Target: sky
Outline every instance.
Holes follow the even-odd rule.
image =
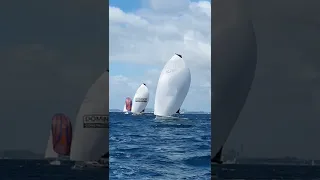
[[[176,53],[182,54],[183,57],[191,71],[191,84],[190,89],[181,109],[210,112],[211,106],[211,27],[211,1],[200,1],[178,0],[173,1],[165,0],[143,0],[139,1],[111,0],[109,3],[109,54],[110,82],[109,93],[110,97],[109,104],[111,109],[122,109],[126,97],[133,97],[137,89],[142,83],[146,83],[149,89],[150,95],[149,101],[147,108],[153,108],[156,88],[158,79],[161,71],[167,61]]]

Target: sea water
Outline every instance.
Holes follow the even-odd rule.
[[[257,164],[225,164],[221,165],[212,165],[212,169],[213,179],[219,180],[223,180],[227,179],[229,180],[233,179],[234,180],[272,180],[320,180],[320,166],[302,165],[279,165]]]
[[[71,170],[72,163],[64,163],[60,166],[52,166],[48,164],[48,161],[44,160],[0,160],[0,180],[107,180],[108,176],[108,169],[103,169]],[[288,165],[273,165],[243,164],[225,164],[223,165],[213,165],[212,167],[213,171],[217,172],[219,176],[212,176],[214,180],[237,180],[235,179],[242,180],[320,180],[320,166]],[[179,175],[179,174],[175,177],[168,178],[164,175],[155,179],[171,180],[188,179],[193,179],[193,178],[183,178],[188,176],[189,172],[182,172],[183,176]],[[152,173],[147,173],[145,172],[140,174],[140,179],[150,179]],[[194,177],[196,179],[208,179],[208,175],[203,177]],[[110,180],[117,179],[122,179],[119,177],[110,177]],[[130,179],[129,175],[126,177],[122,174],[118,175],[126,178],[126,179]],[[174,169],[170,170],[174,172]],[[115,173],[113,176],[117,176]]]
[[[118,113],[110,113],[110,139],[109,143],[110,155],[110,179],[115,180],[131,180],[135,179],[140,180],[148,179],[153,180],[173,180],[177,179],[194,180],[207,180],[211,179],[210,155],[211,139],[211,119],[210,114],[183,114],[179,115],[180,119],[155,119],[154,114],[147,114],[134,116],[130,114]]]
[[[4,160],[0,160],[0,180],[106,180],[108,177],[108,169],[92,169],[76,170],[72,170],[71,167],[73,164],[72,162],[68,163],[62,163],[61,165],[57,166],[50,165],[47,160],[16,160],[6,159]]]

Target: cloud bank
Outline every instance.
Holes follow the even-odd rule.
[[[160,72],[166,62],[171,58],[174,53],[178,53],[182,54],[192,74],[192,80],[190,90],[182,108],[193,110],[210,110],[210,89],[211,79],[210,75],[211,69],[211,3],[207,1],[192,2],[181,0],[174,3],[167,1],[152,0],[147,3],[146,7],[135,10],[131,12],[127,12],[118,7],[113,6],[109,6],[109,54],[110,64],[115,63],[134,64],[146,67],[141,75],[134,77],[136,69],[132,69],[133,76],[124,75],[120,73],[110,76],[110,108],[122,108],[126,96],[132,96],[141,83],[145,81],[151,92],[148,107],[153,109],[155,90]],[[112,75],[112,68],[110,72]]]

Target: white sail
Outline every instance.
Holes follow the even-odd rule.
[[[247,98],[255,73],[257,61],[257,48],[254,30],[252,24],[247,23],[247,9],[225,1],[215,2],[213,13],[219,14],[219,19],[216,15],[212,16],[218,18],[213,20],[214,24],[215,39],[213,43],[214,52],[211,57],[212,75],[212,102],[211,141],[211,154],[214,160],[219,161],[224,145],[228,138],[238,118]],[[235,8],[233,13],[226,14],[221,17],[230,19],[230,22],[224,23],[220,17],[225,8]],[[229,29],[239,29],[239,31],[229,31]],[[238,38],[229,38],[231,37],[240,37]]]
[[[185,99],[189,90],[191,81],[191,76],[189,68],[186,65],[181,55],[175,54],[166,64],[163,69],[160,75],[157,87],[155,98],[154,110],[154,114],[158,116],[170,116],[176,113],[181,106]]]
[[[52,131],[50,130],[49,138],[48,140],[47,147],[45,153],[45,158],[47,159],[58,158],[59,155],[53,150],[52,137]]]
[[[126,104],[124,104],[123,112],[128,112],[126,108]]]
[[[142,112],[146,107],[148,103],[149,97],[149,91],[146,85],[144,84],[142,84],[137,90],[134,96],[132,106],[131,112],[137,114]]]
[[[109,77],[109,73],[106,71],[101,75],[91,87],[88,91],[84,100],[80,108],[76,118],[76,122],[73,137],[70,156],[70,160],[77,161],[94,161],[99,159],[101,155],[108,151],[109,147],[109,106],[109,97],[108,93]]]

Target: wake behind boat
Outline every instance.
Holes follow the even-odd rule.
[[[162,120],[188,120],[188,118],[185,118],[173,116],[156,116],[155,119]]]
[[[86,161],[84,162],[76,162],[74,166],[72,166],[72,169],[76,169],[81,170],[84,168],[109,168],[109,166],[105,164],[97,162],[98,161]]]
[[[179,113],[179,109],[176,113],[170,116],[155,116],[155,119],[166,120],[185,120],[189,118],[187,118],[181,117],[184,115],[181,115],[180,111]]]
[[[80,170],[84,168],[109,168],[109,152],[108,152],[104,154],[103,154],[98,161],[92,161],[76,162],[75,165],[71,168],[74,169],[78,169]]]
[[[61,165],[61,161],[57,160],[54,160],[49,163],[51,165]]]
[[[136,116],[143,115],[143,113],[132,113],[133,116]]]
[[[180,114],[180,109],[186,97],[190,87],[191,81],[191,74],[189,69],[183,59],[181,55],[175,54],[165,65],[160,75],[158,83],[155,97],[154,114],[158,117],[171,117],[175,114]]]
[[[167,120],[174,119],[179,119],[179,117],[169,116],[156,116],[155,119],[169,119]]]

